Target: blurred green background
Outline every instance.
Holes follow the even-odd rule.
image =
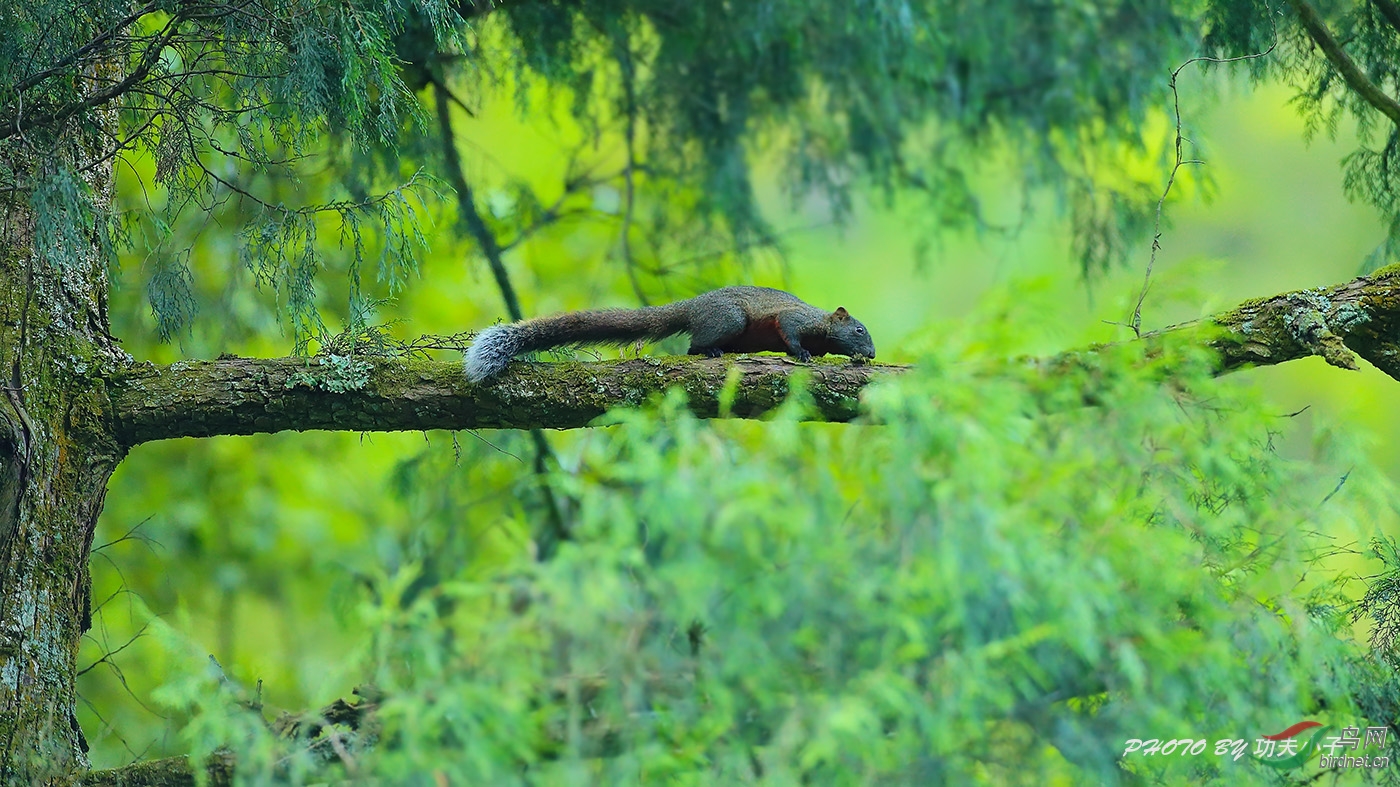
[[[306,709],[345,695],[360,680],[354,655],[366,645],[353,622],[352,591],[379,587],[399,566],[448,556],[457,576],[488,570],[528,551],[529,526],[520,500],[529,493],[529,448],[519,434],[483,432],[367,435],[316,433],[169,441],[137,447],[112,478],[92,560],[98,618],[80,656],[81,721],[92,743],[95,768],[180,750],[177,718],[150,697],[167,677],[213,654],[229,678],[250,687],[261,680],[265,703],[274,708]],[[1130,337],[1125,327],[1148,261],[1147,239],[1127,267],[1084,281],[1071,255],[1069,226],[1048,195],[1031,195],[1035,210],[1015,234],[938,233],[907,200],[871,194],[861,202],[851,225],[836,227],[820,203],[790,204],[769,165],[762,197],[787,253],[759,252],[748,264],[724,263],[731,281],[784,287],[824,309],[844,306],[869,326],[883,362],[906,362],[950,335],[968,337],[969,356],[1037,354]],[[1282,88],[1251,85],[1227,72],[1189,70],[1181,81],[1183,117],[1208,181],[1181,180],[1167,205],[1161,252],[1143,317],[1147,329],[1203,316],[1250,298],[1347,280],[1384,235],[1371,209],[1344,200],[1338,159],[1350,148],[1348,136],[1304,142],[1303,126]],[[175,344],[158,344],[143,288],[147,262],[135,253],[124,259],[112,295],[114,330],[134,357],[162,362],[232,353],[271,357],[292,351],[269,294],[234,285],[249,275],[232,262],[233,239],[210,230],[191,250],[196,289],[209,308]],[[1400,478],[1400,448],[1388,438],[1396,431],[1395,382],[1368,367],[1350,374],[1313,359],[1233,375],[1232,384],[1262,388],[1281,414],[1305,412],[1280,420],[1278,448],[1287,456],[1310,456],[1319,435],[1336,432],[1358,442],[1390,479]],[[636,303],[610,254],[617,233],[606,224],[564,221],[511,252],[507,261],[527,314]],[[426,214],[430,248],[417,280],[378,313],[400,337],[478,329],[505,316],[499,295],[480,258],[451,232],[451,214],[431,204]],[[581,136],[565,122],[525,124],[503,100],[458,127],[464,159],[486,205],[503,205],[510,179],[525,179],[547,196]],[[994,222],[1017,223],[1024,200],[1011,179],[989,168],[979,186]],[[594,434],[581,430],[551,436],[566,473]],[[667,279],[674,298],[692,294],[701,279]],[[594,208],[609,211],[618,195],[595,190]],[[717,427],[759,441],[751,423]],[[720,249],[695,248],[698,263],[723,256]],[[1138,163],[1168,171],[1157,150]]]

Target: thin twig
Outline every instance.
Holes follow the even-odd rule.
[[[1169,84],[1173,97],[1175,127],[1174,146],[1174,163],[1165,187],[1156,207],[1150,257],[1145,272],[1144,281],[1129,325],[1136,337],[1141,338],[1141,316],[1143,304],[1148,293],[1157,255],[1161,248],[1161,222],[1165,202],[1174,184],[1178,171],[1185,165],[1204,164],[1202,160],[1184,158],[1181,114],[1177,81],[1179,74],[1187,67],[1198,62],[1219,63],[1230,63],[1267,57],[1278,46],[1277,23],[1270,9],[1273,28],[1273,40],[1268,48],[1262,52],[1227,58],[1219,58],[1203,56],[1191,58],[1178,66],[1171,74]]]
[[[624,31],[622,41],[617,47],[624,91],[626,121],[625,125],[626,163],[624,171],[625,192],[623,217],[619,240],[619,246],[629,282],[637,298],[644,307],[650,304],[638,280],[630,242],[635,206],[635,184],[636,156],[635,145],[637,112],[635,84],[635,70],[632,56],[630,39]]]
[[[124,643],[116,648],[106,652],[98,659],[87,666],[77,671],[74,676],[81,676],[103,663],[111,663],[110,659],[114,657],[131,645],[144,636],[150,624],[148,623],[144,625]]]

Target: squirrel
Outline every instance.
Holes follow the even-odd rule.
[[[589,344],[624,344],[643,339],[655,340],[686,332],[692,337],[689,354],[717,357],[726,352],[738,353],[768,351],[785,352],[803,362],[827,353],[874,359],[874,344],[865,326],[841,307],[832,313],[810,305],[782,290],[752,286],[730,286],[706,292],[690,299],[655,307],[577,311],[496,326],[481,331],[466,353],[465,368],[468,379],[476,383],[499,374],[516,355],[563,346]]]

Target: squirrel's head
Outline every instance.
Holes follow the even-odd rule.
[[[838,307],[832,314],[829,320],[830,327],[829,334],[833,352],[849,356],[860,356],[872,360],[875,356],[875,347],[867,329],[860,321],[850,316],[844,307]]]

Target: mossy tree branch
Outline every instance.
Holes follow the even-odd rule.
[[[1356,357],[1360,356],[1391,377],[1400,380],[1400,265],[1392,265],[1371,275],[1328,287],[1288,292],[1268,298],[1253,300],[1198,324],[1179,326],[1157,333],[1163,335],[1203,329],[1213,332],[1209,335],[1202,333],[1202,341],[1220,352],[1221,373],[1251,366],[1271,365],[1317,355],[1331,365],[1350,370],[1358,369]]]
[[[82,787],[195,787],[201,782],[188,756],[180,756],[139,762],[119,768],[92,772],[81,781]],[[230,753],[219,753],[210,758],[206,765],[205,782],[210,787],[228,787],[234,783],[235,759]]]
[[[589,363],[517,363],[499,379],[478,386],[468,382],[456,362],[396,359],[351,360],[332,358],[226,359],[159,366],[138,363],[112,376],[109,392],[116,433],[126,446],[165,438],[303,430],[382,431],[495,428],[575,428],[585,426],[614,406],[639,404],[675,385],[686,391],[692,410],[703,417],[718,416],[729,370],[737,374],[728,413],[737,417],[758,417],[784,400],[792,373],[809,371],[816,419],[843,422],[857,416],[859,392],[878,374],[901,371],[902,366],[857,365],[833,359],[805,365],[772,355],[716,358],[664,357]],[[1148,344],[1174,340],[1196,342],[1219,352],[1219,373],[1317,356],[1340,368],[1356,369],[1358,355],[1400,381],[1400,266],[1392,266],[1369,276],[1326,288],[1296,291],[1248,302],[1208,319],[1144,335]],[[1049,375],[1114,348],[1100,346],[1033,361]]]
[[[264,433],[288,430],[409,431],[436,429],[519,428],[573,428],[585,426],[612,407],[639,403],[675,385],[689,393],[693,410],[706,417],[719,414],[720,393],[731,365],[740,373],[731,413],[741,417],[756,416],[777,406],[786,397],[789,375],[800,366],[782,357],[730,359],[652,358],[613,362],[517,364],[492,383],[477,385],[467,382],[459,362],[389,359],[367,360],[350,380],[323,358],[229,359],[158,366],[136,365],[114,378],[111,395],[117,432],[126,445],[174,437]],[[836,422],[856,416],[858,392],[881,367],[852,365],[835,361],[812,366],[821,417]]]

